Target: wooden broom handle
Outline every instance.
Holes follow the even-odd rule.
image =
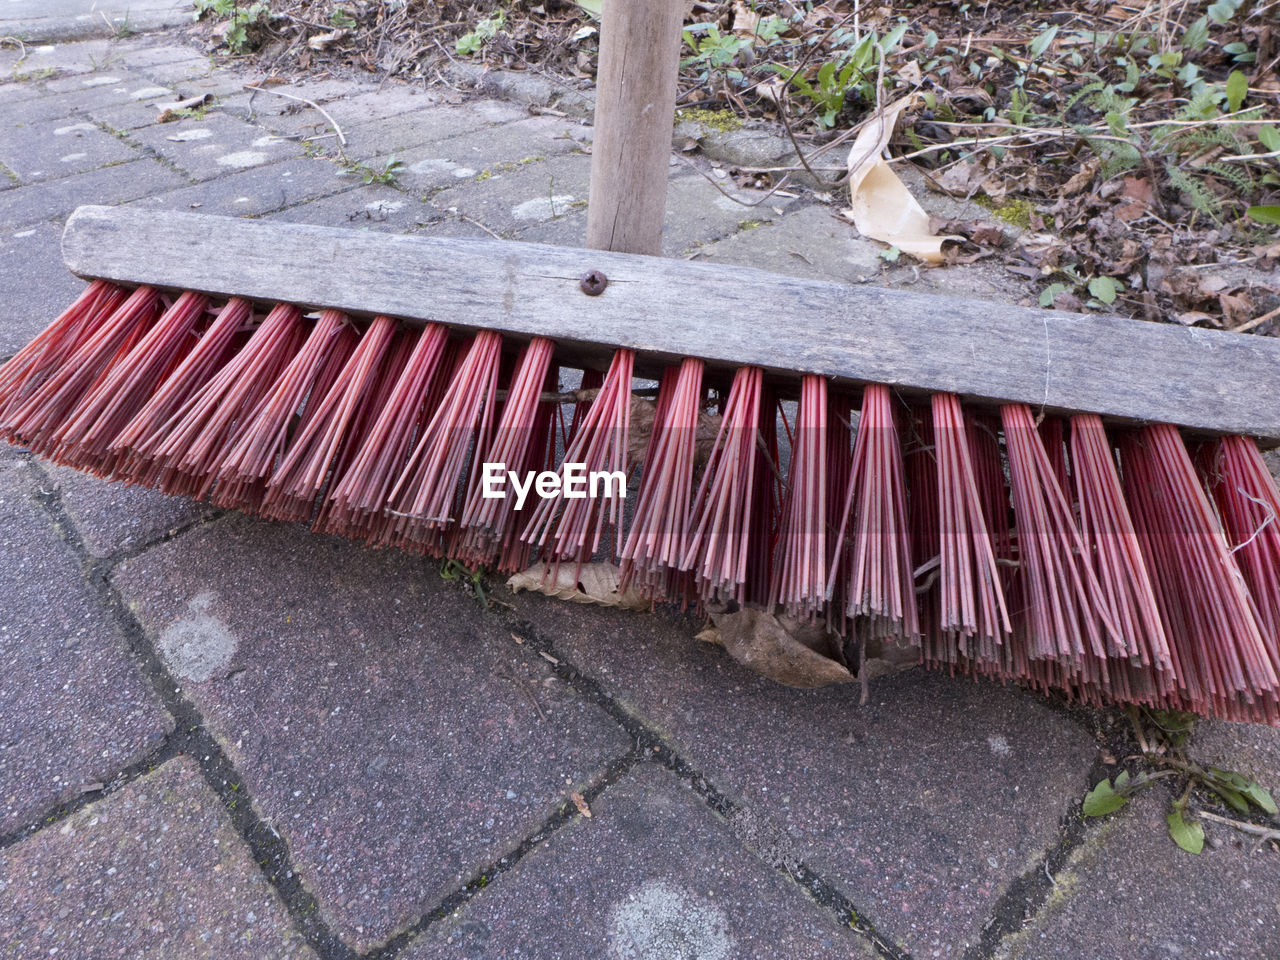
[[[586,245],[597,249],[651,255],[660,255],[672,135],[682,26],[686,0],[604,0],[602,16]]]

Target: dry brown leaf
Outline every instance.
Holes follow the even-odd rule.
[[[873,638],[867,641],[867,648],[862,667],[868,680],[896,674],[915,668],[920,662],[920,649],[906,641]]]
[[[1082,192],[1090,186],[1100,167],[1100,161],[1093,159],[1082,166],[1080,170],[1067,180],[1060,190],[1061,196],[1073,196]]]
[[[571,563],[562,564],[555,579],[550,577],[546,564],[540,562],[508,579],[507,586],[516,593],[526,590],[537,592],[559,599],[579,603],[594,604],[632,610],[648,610],[652,604],[633,590],[619,592],[619,569],[616,565],[604,562],[584,564],[575,577],[575,566]]]
[[[935,177],[929,177],[926,182],[931,188],[946,194],[967,199],[971,197],[977,192],[988,175],[987,167],[981,161],[967,161],[949,166],[942,173]]]
[[[759,14],[754,11],[742,0],[735,0],[733,7],[733,32],[741,34],[754,35],[757,30],[760,19]]]
[[[732,658],[750,669],[787,686],[806,689],[854,681],[853,675],[830,655],[834,646],[838,653],[839,639],[828,637],[823,629],[815,624],[784,623],[783,619],[767,611],[753,608],[741,608],[734,612],[710,614],[720,641]],[[698,636],[705,640],[708,630]]]
[[[342,29],[338,29],[327,33],[314,36],[307,40],[307,46],[312,50],[319,52],[323,51],[330,45],[346,36],[347,31]]]
[[[592,817],[592,813],[583,795],[577,792],[570,792],[569,797],[581,816],[588,819]]]
[[[901,115],[912,99],[908,96],[886,106],[862,128],[851,149],[849,160],[850,206],[843,215],[852,221],[862,235],[886,243],[925,262],[938,263],[942,261],[942,243],[951,237],[935,236],[930,232],[928,214],[881,156]]]

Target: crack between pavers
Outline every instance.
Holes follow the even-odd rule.
[[[1001,946],[1008,940],[1036,922],[1059,884],[1054,876],[1067,865],[1072,857],[1103,825],[1102,821],[1088,820],[1081,814],[1081,799],[1090,787],[1109,775],[1100,750],[1087,777],[1087,783],[1059,820],[1057,837],[1044,855],[1022,874],[1012,880],[991,910],[977,942],[964,953],[962,960],[992,960]]]
[[[861,935],[883,960],[911,960],[910,954],[877,930],[864,913],[831,881],[799,859],[781,865],[766,858],[740,835],[734,824],[735,815],[746,808],[718,789],[709,778],[639,717],[615,700],[596,679],[581,671],[530,623],[516,614],[499,614],[513,633],[517,633],[535,651],[555,658],[550,669],[582,699],[604,711],[633,741],[634,763],[647,762],[659,765],[682,781],[717,815],[724,820],[730,835],[761,864],[800,888],[805,895],[843,926]],[[601,794],[611,783],[600,787]]]
[[[393,935],[381,945],[361,955],[361,960],[390,960],[411,944],[425,931],[441,923],[488,887],[494,880],[512,870],[527,856],[541,846],[562,828],[578,819],[576,808],[566,799],[531,833],[525,836],[511,852],[481,868],[462,886],[448,894],[436,905]],[[582,789],[581,796],[588,805],[609,788],[625,777],[642,759],[634,749],[608,763],[602,776]]]
[[[296,929],[321,960],[356,960],[357,954],[320,918],[318,900],[304,885],[292,863],[286,840],[256,811],[256,805],[244,785],[246,781],[206,725],[196,706],[187,698],[150,643],[143,628],[110,579],[116,562],[91,557],[65,510],[59,490],[37,492],[35,496],[61,540],[70,548],[93,595],[114,621],[140,671],[150,681],[157,696],[176,724],[161,752],[172,751],[172,756],[188,756],[196,763],[208,787],[217,795],[236,833],[242,838],[257,866],[280,899]],[[132,770],[132,777],[112,790],[145,774],[145,769]],[[71,804],[77,810],[93,800],[84,798]]]

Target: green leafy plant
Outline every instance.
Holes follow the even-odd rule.
[[[353,29],[357,26],[357,22],[350,14],[347,10],[341,7],[337,7],[330,13],[329,22],[331,26],[337,29],[344,29],[348,30]]]
[[[381,171],[364,162],[343,159],[340,163],[344,170],[362,177],[365,184],[374,184],[395,185],[404,163],[394,156],[390,156],[384,162]]]
[[[252,28],[265,24],[271,16],[270,6],[266,2],[243,3],[238,0],[194,0],[195,13],[194,18],[198,20],[210,12],[220,18],[230,18],[230,23],[223,38],[228,49],[237,54],[246,52],[252,45],[251,32]]]
[[[475,29],[458,38],[455,44],[455,49],[458,54],[470,56],[480,52],[484,47],[505,25],[505,12],[500,9],[478,22]]]
[[[440,572],[441,578],[447,581],[460,583],[483,606],[488,607],[492,602],[488,596],[483,584],[484,568],[480,567],[473,569],[453,559],[446,559],[441,563]]]
[[[695,24],[684,31],[684,41],[694,53],[680,62],[682,67],[696,65],[702,68],[704,78],[714,71],[724,71],[730,79],[740,80],[743,76],[742,70],[737,68],[736,62],[739,56],[753,47],[754,39],[731,33],[722,34],[716,24]]]
[[[1193,715],[1166,711],[1129,709],[1129,716],[1148,767],[1134,777],[1127,770],[1098,783],[1084,796],[1081,811],[1086,818],[1106,816],[1123,808],[1136,793],[1163,779],[1180,778],[1185,784],[1179,796],[1171,802],[1166,821],[1170,837],[1183,850],[1196,855],[1202,851],[1205,838],[1203,828],[1190,812],[1190,802],[1195,790],[1199,789],[1242,815],[1248,815],[1255,809],[1274,816],[1279,810],[1270,793],[1258,783],[1238,772],[1189,760],[1183,751],[1196,720]]]

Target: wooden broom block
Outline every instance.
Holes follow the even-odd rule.
[[[913,392],[949,391],[971,400],[1027,403],[1051,413],[1091,411],[1116,420],[1166,422],[1197,431],[1246,434],[1272,444],[1280,441],[1280,339],[1158,324],[1101,314],[1073,314],[858,285],[806,280],[740,267],[505,241],[440,239],[126,207],[87,206],[73,213],[63,235],[63,256],[70,270],[81,277],[316,307],[334,307],[362,317],[382,313],[407,320],[554,338],[570,358],[599,363],[616,347],[633,347],[651,364],[689,356],[703,358],[716,370],[752,364],[778,374],[818,373],[843,384],[884,383]],[[580,279],[594,269],[608,278],[603,293],[591,297],[580,289]]]

